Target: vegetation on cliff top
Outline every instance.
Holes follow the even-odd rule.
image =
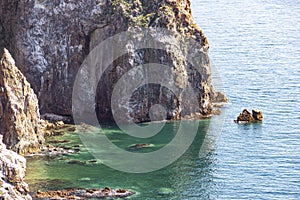
[[[111,0],[111,9],[113,20],[116,16],[123,17],[129,26],[154,27],[159,27],[166,28],[172,31],[176,31],[189,37],[192,37],[196,40],[200,42],[202,46],[208,47],[208,41],[203,32],[195,22],[192,16],[190,5],[190,0],[182,0],[178,1],[172,0],[158,1],[136,0]]]

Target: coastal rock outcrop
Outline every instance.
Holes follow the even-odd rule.
[[[115,60],[102,76],[98,86],[95,105],[99,120],[112,120],[113,116],[111,110],[111,97],[114,87],[123,75],[138,65],[149,63],[156,63],[169,66],[175,74],[174,82],[180,90],[188,81],[192,86],[199,104],[197,113],[204,116],[209,116],[212,112],[215,101],[227,101],[226,97],[214,91],[211,81],[210,62],[208,55],[208,40],[193,18],[190,6],[190,0],[156,0],[152,1],[146,0],[107,0],[103,1],[91,0],[13,0],[0,2],[0,8],[2,12],[0,18],[0,31],[1,35],[0,48],[6,46],[11,49],[18,65],[31,84],[39,100],[41,113],[52,113],[66,117],[72,117],[72,94],[75,78],[81,65],[93,48],[108,38],[123,31],[127,31],[134,27],[143,27],[148,29],[151,37],[157,42],[165,46],[170,46],[165,51],[149,49],[133,50],[137,47],[135,41],[127,41],[126,49],[127,53]],[[191,113],[183,111],[181,95],[177,96],[165,87],[158,84],[148,84],[135,91],[131,98],[129,107],[125,108],[129,115],[135,122],[150,121],[149,111],[152,106],[158,104],[163,105],[166,109],[166,119],[178,119]],[[195,48],[199,54],[194,56],[195,52],[187,51],[183,40],[176,40],[174,36],[158,37],[156,28],[164,28],[174,33],[196,41]],[[193,63],[188,62],[187,55],[195,58]],[[171,45],[174,41],[178,42],[179,48],[175,48]],[[148,73],[141,73],[141,78],[146,80]],[[83,111],[82,107],[73,109],[79,112]],[[87,97],[81,96],[83,104]],[[143,41],[142,38],[136,37],[136,41]],[[119,112],[123,113],[122,107]]]
[[[39,190],[35,196],[36,199],[88,199],[97,198],[101,199],[106,198],[112,199],[113,198],[123,198],[134,195],[135,194],[134,192],[123,189],[121,189],[115,190],[108,187],[106,187],[102,189],[87,189],[89,190],[82,189],[71,189],[67,190],[49,191],[44,192],[40,191]]]
[[[29,192],[29,190],[28,186],[24,181],[26,166],[26,160],[25,158],[10,150],[6,149],[6,145],[2,143],[2,136],[0,136],[1,140],[0,141],[0,199],[9,200],[13,199],[16,200],[30,200],[32,199],[28,192]]]
[[[7,148],[11,149],[20,154],[23,154],[38,151],[44,140],[43,133],[40,127],[40,117],[38,104],[38,100],[26,79],[20,71],[15,65],[15,62],[8,50],[4,49],[4,53],[0,62],[0,134],[3,135],[3,143],[6,144]]]
[[[236,123],[249,123],[258,122],[256,121],[261,122],[263,119],[262,111],[258,110],[252,110],[252,114],[246,109],[244,109],[239,115],[236,120],[233,121]]]

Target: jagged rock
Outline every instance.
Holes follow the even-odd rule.
[[[77,130],[75,125],[71,124],[66,124],[62,121],[58,121],[54,122],[53,123],[46,120],[41,120],[41,126],[44,133],[44,136],[47,137],[55,136],[59,135],[63,135],[67,132],[75,132]]]
[[[258,110],[252,110],[252,114],[254,119],[258,121],[262,121],[263,119],[262,111]]]
[[[20,154],[24,154],[30,152],[38,151],[44,140],[43,133],[40,126],[40,117],[38,104],[38,100],[26,79],[20,71],[15,65],[15,62],[8,50],[4,49],[4,53],[0,62],[0,132],[3,137],[3,141],[8,148],[13,150]]]
[[[114,190],[108,187],[103,188],[105,189],[90,189],[86,190],[82,189],[70,189],[66,190],[48,191],[45,192],[41,191],[37,191],[36,195],[35,196],[36,199],[78,199],[103,198],[122,198],[134,195],[135,194],[134,192],[123,189]]]
[[[233,121],[237,123],[243,122],[241,123],[251,123],[257,121],[262,121],[263,117],[262,115],[262,111],[256,110],[252,110],[252,114],[246,109],[244,109],[237,118],[237,119]]]
[[[0,47],[5,45],[10,47],[19,65],[31,84],[39,99],[41,112],[46,113],[53,113],[64,117],[72,115],[72,93],[74,80],[81,64],[93,48],[106,39],[120,32],[129,30],[133,27],[146,27],[153,31],[160,27],[165,28],[175,33],[197,41],[196,49],[201,51],[200,58],[193,65],[200,70],[194,70],[185,58],[189,55],[195,57],[193,52],[172,48],[164,51],[144,49],[133,52],[135,45],[128,41],[127,54],[114,61],[111,67],[104,74],[98,86],[98,93],[96,101],[98,117],[102,120],[112,120],[111,104],[111,95],[115,84],[127,71],[141,64],[150,63],[157,63],[170,66],[177,76],[175,81],[179,88],[183,86],[185,82],[189,81],[196,92],[199,105],[199,113],[209,116],[213,111],[212,101],[226,101],[225,96],[215,92],[212,86],[208,53],[209,46],[207,38],[195,22],[192,16],[190,5],[190,0],[158,0],[154,1],[144,0],[123,1],[111,0],[102,1],[86,0],[45,0],[41,1],[31,0],[27,1],[17,0],[1,1],[0,6],[2,10],[0,23],[2,40],[0,40]],[[182,113],[182,99],[160,85],[149,85],[141,88],[133,94],[131,103],[128,109],[130,115],[136,122],[149,121],[149,110],[152,105],[159,104],[165,105],[168,119],[178,119],[191,113]],[[156,39],[155,31],[152,37],[157,41],[167,46],[176,40],[170,37]],[[142,78],[147,77],[145,72]],[[75,109],[80,112],[82,108]]]
[[[28,186],[24,181],[25,174],[26,168],[26,162],[25,158],[10,150],[6,149],[6,145],[2,143],[2,136],[0,136],[1,140],[0,141],[0,199],[9,200],[13,199],[16,200],[28,200],[32,199],[28,192],[29,192],[29,190]]]

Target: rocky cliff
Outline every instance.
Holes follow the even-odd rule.
[[[190,0],[58,0],[12,0],[0,2],[0,47],[5,46],[9,48],[16,59],[17,64],[25,75],[38,96],[40,107],[42,113],[52,113],[65,116],[72,116],[72,92],[75,79],[81,65],[93,48],[110,37],[123,31],[129,31],[134,27],[143,27],[154,31],[158,28],[164,28],[172,32],[194,40],[198,44],[194,47],[198,52],[194,63],[189,63],[187,57],[192,53],[182,46],[183,40],[173,36],[160,37],[157,41],[160,45],[169,46],[174,39],[182,47],[178,48],[154,49],[146,49],[136,50],[135,41],[128,41],[128,45],[126,45],[125,54],[115,60],[105,72],[99,81],[97,88],[96,102],[95,106],[99,119],[112,120],[111,103],[111,97],[114,87],[120,78],[136,66],[148,63],[156,63],[169,66],[175,74],[174,79],[183,80],[183,86],[188,81],[195,91],[199,108],[196,112],[204,116],[212,113],[212,100],[225,101],[226,97],[215,92],[211,83],[210,64],[208,54],[208,40],[193,19],[190,6]],[[178,119],[193,111],[182,113],[182,102],[184,101],[181,97],[159,84],[148,84],[134,91],[130,100],[130,106],[126,108],[126,113],[137,122],[150,120],[149,110],[153,105],[160,104],[166,108],[167,119]],[[143,80],[147,78],[147,72],[141,74]],[[158,34],[152,34],[154,41]],[[136,37],[137,42],[143,39]],[[81,101],[85,101],[84,96]]]
[[[24,182],[26,166],[26,162],[25,158],[10,150],[7,150],[5,144],[2,143],[2,136],[0,136],[0,192],[0,199],[8,200],[12,199],[17,200],[28,200],[32,199],[30,195],[28,194],[29,190],[28,185]]]
[[[15,65],[15,62],[8,51],[4,48],[4,53],[0,61],[0,134],[3,135],[3,141],[7,146],[10,149],[22,154],[39,150],[40,147],[44,140],[43,133],[40,126],[40,117],[37,98],[26,79],[20,71]]]

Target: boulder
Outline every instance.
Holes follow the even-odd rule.
[[[12,199],[17,200],[28,200],[32,199],[28,192],[29,192],[29,190],[28,186],[24,181],[25,174],[26,168],[26,162],[25,158],[10,150],[6,149],[6,145],[2,143],[2,136],[0,136],[1,140],[0,141],[0,199],[8,200]]]
[[[37,151],[44,142],[44,138],[42,130],[40,126],[40,116],[38,104],[38,100],[34,92],[29,83],[19,69],[15,66],[15,62],[6,48],[0,62],[0,134],[3,135],[3,143],[5,143],[8,149],[11,149],[20,154]]]

